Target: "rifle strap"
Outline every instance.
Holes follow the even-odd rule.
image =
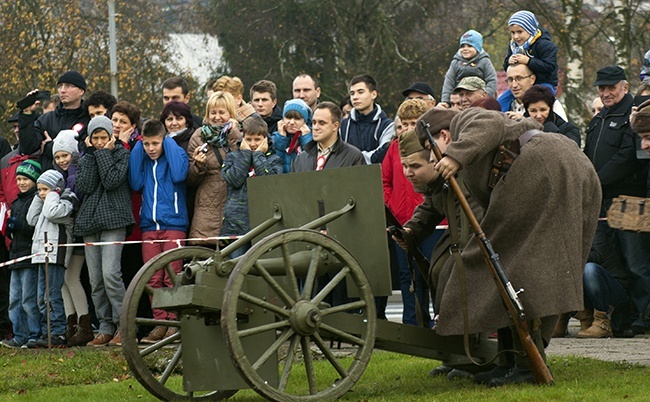
[[[460,254],[461,249],[466,245],[469,238],[469,221],[462,210],[460,212],[460,220],[461,228],[458,227],[457,214],[455,199],[453,192],[447,189],[447,202],[443,203],[448,222],[451,242],[450,251],[455,261],[455,268],[458,273],[460,295],[464,329],[463,334],[464,347],[466,356],[472,364],[479,366],[485,366],[490,364],[498,357],[498,353],[492,358],[484,363],[480,363],[473,358],[471,354],[469,342],[469,335],[467,287],[467,280],[465,267]],[[464,234],[468,234],[466,238],[462,239],[463,244],[460,243],[461,239],[458,236],[463,237]],[[462,187],[461,182],[458,184]]]

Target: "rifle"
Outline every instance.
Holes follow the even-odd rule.
[[[414,259],[420,273],[422,277],[426,280],[428,276],[429,268],[429,261],[417,247],[415,244],[404,236],[405,231],[403,227],[399,222],[387,205],[385,205],[385,213],[388,224],[388,229],[391,234],[397,238],[404,241],[407,245],[408,250],[407,251]]]
[[[499,255],[495,252],[472,211],[455,177],[449,177],[448,182],[462,209],[469,221],[474,233],[477,237],[490,272],[494,280],[503,302],[513,322],[524,349],[534,377],[537,383],[553,385],[554,381],[551,373],[541,356],[531,337],[526,318],[525,312],[518,295],[505,273],[499,259]],[[425,131],[432,150],[439,162],[442,158],[442,154],[435,141],[429,129],[429,124],[421,120],[420,123]]]

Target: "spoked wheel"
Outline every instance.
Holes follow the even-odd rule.
[[[138,316],[138,307],[141,297],[148,297],[153,294],[153,290],[148,284],[149,279],[159,270],[166,270],[170,276],[174,278],[174,272],[171,264],[178,261],[205,260],[214,255],[214,250],[201,247],[191,247],[187,246],[167,251],[157,256],[145,264],[135,276],[126,292],[121,315],[121,325],[120,329],[123,343],[123,352],[131,370],[138,381],[150,392],[155,396],[164,400],[190,400],[199,398],[209,400],[220,400],[225,399],[233,395],[236,391],[218,391],[218,384],[214,384],[214,388],[207,391],[195,392],[188,392],[184,390],[183,348],[180,329],[181,325],[180,318],[174,321],[159,320]],[[147,345],[139,345],[137,337],[138,326],[160,326],[168,328],[177,328],[178,332],[153,344]]]
[[[316,231],[301,229],[289,229],[268,236],[252,247],[238,263],[231,274],[225,291],[221,319],[221,325],[232,361],[246,382],[260,394],[271,400],[280,401],[320,401],[337,399],[347,392],[358,380],[367,366],[374,346],[376,318],[374,299],[367,279],[357,260],[337,241]],[[347,281],[348,288],[353,283],[360,298],[332,306],[324,301],[337,289]],[[273,275],[264,266],[263,258],[275,256],[280,252],[282,257],[282,274],[274,270]],[[295,266],[290,251],[311,250],[311,256],[303,267]],[[262,354],[250,347],[248,339],[264,335],[268,341]],[[337,268],[329,271],[325,280],[318,270],[324,261],[338,261]],[[273,315],[269,323],[257,325],[249,325],[261,315]],[[347,356],[332,348],[333,344],[344,345]],[[270,371],[264,368],[270,362],[277,362],[277,367]],[[250,284],[255,280],[261,281],[263,286],[255,288]],[[264,289],[262,297],[250,289]]]

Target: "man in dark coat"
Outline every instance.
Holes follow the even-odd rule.
[[[44,171],[53,168],[52,141],[62,129],[71,129],[79,133],[78,142],[83,146],[86,135],[86,130],[90,119],[82,98],[85,93],[87,86],[85,79],[80,73],[71,70],[63,74],[57,81],[57,91],[62,101],[53,112],[43,114],[35,122],[29,112],[21,111],[19,117],[20,153],[27,155],[40,151],[40,162]]]
[[[312,133],[313,135],[313,141],[306,145],[304,151],[298,155],[292,166],[292,172],[298,172],[329,169],[366,164],[363,155],[357,148],[356,148],[342,141],[338,134],[341,118],[341,112],[337,105],[331,102],[323,102],[318,104],[314,113]]]
[[[624,70],[617,66],[609,66],[600,69],[597,73],[597,78],[594,84],[605,107],[590,122],[586,132],[585,153],[593,164],[600,180],[603,196],[600,214],[605,217],[613,199],[620,195],[645,197],[647,193],[647,184],[648,166],[647,161],[638,160],[636,154],[637,148],[635,134],[629,123],[633,99],[628,92],[629,87]],[[636,276],[632,289],[627,289],[639,315],[632,324],[633,331],[640,333],[650,330],[650,319],[643,317],[643,313],[650,308],[650,233],[639,233],[613,229],[604,222],[598,225],[598,231],[605,231],[607,238],[612,238],[624,257],[627,268]]]
[[[457,172],[467,190],[484,210],[480,225],[499,255],[506,274],[515,288],[525,288],[520,298],[528,317],[532,337],[542,357],[559,314],[583,308],[582,268],[586,262],[595,230],[600,202],[600,187],[593,167],[571,140],[562,135],[538,132],[526,141],[512,166],[492,189],[488,185],[495,154],[500,145],[518,141],[523,134],[542,126],[532,119],[511,120],[501,113],[471,107],[446,121],[441,121],[440,116],[449,118],[449,111],[439,112],[435,109],[426,113],[421,119],[429,123],[434,135],[447,126],[451,133],[451,140],[436,167],[446,180]],[[463,315],[458,310],[463,303],[459,286],[462,282],[459,270],[446,265],[440,275],[437,298],[441,302],[436,330],[440,335],[486,332],[511,325],[511,321],[487,268],[478,240],[474,235],[461,253],[467,279],[467,327]],[[534,381],[526,359],[516,355],[516,367],[503,377],[492,379],[491,385]],[[419,124],[417,132],[423,147],[429,144],[423,130]],[[514,331],[515,349],[521,347]]]

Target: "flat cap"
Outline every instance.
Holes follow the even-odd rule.
[[[612,85],[616,84],[621,81],[627,79],[625,72],[622,67],[616,66],[609,66],[601,68],[597,73],[597,77],[594,86],[608,85]]]

